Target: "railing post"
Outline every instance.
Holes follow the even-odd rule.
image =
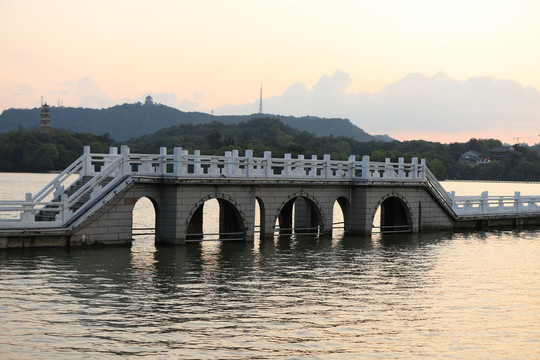
[[[167,170],[167,161],[166,157],[167,153],[167,148],[165,147],[160,147],[160,157],[159,161],[160,171],[160,175],[162,175],[166,174]]]
[[[69,210],[69,199],[68,197],[65,193],[61,195],[61,215],[62,223],[64,224],[69,220],[68,216],[70,215]]]
[[[273,175],[272,170],[271,151],[265,151],[264,154],[264,158],[266,161],[266,167],[265,171],[266,175],[267,178],[272,176]]]
[[[311,165],[312,173],[310,174],[312,177],[316,177],[317,175],[317,155],[312,155],[312,167]]]
[[[401,179],[405,178],[404,165],[404,159],[403,157],[399,157],[398,160],[398,178]]]
[[[121,149],[121,155],[123,158],[121,168],[120,166],[121,172],[121,176],[125,176],[129,172],[131,172],[131,170],[128,165],[129,165],[129,161],[130,149],[128,146],[122,144]]]
[[[82,168],[80,172],[80,177],[84,176],[89,175],[90,171],[91,163],[91,151],[90,146],[84,146],[83,148],[83,152],[85,156]]]
[[[480,203],[481,213],[483,214],[487,211],[488,207],[488,191],[485,191],[481,193],[481,205]]]
[[[331,167],[330,163],[331,159],[331,155],[329,154],[325,154],[323,155],[324,163],[324,171],[325,175],[323,176],[327,179],[330,178],[331,172]]]
[[[189,174],[189,150],[185,150],[183,149],[181,153],[182,155],[180,163],[180,174],[184,176]]]
[[[200,164],[200,150],[194,150],[194,174],[200,174],[201,167]]]
[[[520,209],[520,192],[518,191],[517,190],[514,194],[514,209],[516,213],[518,213]]]
[[[284,153],[284,174],[287,178],[288,177],[290,176],[290,172],[291,162],[292,157],[290,153],[286,153],[285,155]]]
[[[369,179],[370,177],[370,157],[367,155],[366,155],[362,157],[362,179]]]
[[[245,176],[248,178],[250,178],[252,174],[253,170],[253,158],[252,160],[253,154],[253,150],[245,150],[245,159],[246,157],[245,166]]]
[[[392,178],[390,162],[390,158],[385,158],[385,165],[383,178]]]
[[[231,168],[231,173],[232,175],[236,175],[240,172],[238,166],[239,168],[239,150],[235,149],[233,150],[232,151]]]
[[[304,160],[305,158],[303,154],[298,154],[297,158],[298,160],[297,165],[295,169],[294,174],[301,177],[305,177],[306,176],[305,167],[306,164]]]
[[[32,194],[30,193],[26,193],[25,196],[25,203],[23,206],[23,211],[21,215],[21,222],[24,224],[29,224],[27,223],[33,222],[32,215],[32,210],[34,209],[34,205],[32,199]]]
[[[422,180],[426,180],[426,160],[427,159],[423,158],[421,160],[420,177]]]
[[[223,175],[227,176],[231,175],[231,160],[232,152],[230,151],[225,151],[224,155],[225,157],[225,164],[223,170]]]
[[[349,167],[347,176],[348,178],[352,178],[355,177],[355,172],[356,156],[354,155],[350,155],[348,159],[349,164],[348,165]]]
[[[411,160],[412,174],[413,175],[412,177],[413,179],[417,179],[418,177],[418,159],[417,157],[413,157]]]
[[[109,147],[109,154],[110,156],[105,158],[104,164],[104,168],[111,164],[117,158],[118,154],[118,148],[116,147]],[[114,172],[112,175],[112,176],[116,176],[118,172]]]
[[[173,172],[176,177],[180,176],[182,172],[181,173],[181,169],[182,153],[183,152],[182,147],[174,147],[173,152]]]

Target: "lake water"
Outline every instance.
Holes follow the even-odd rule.
[[[528,230],[402,235],[363,237],[345,237],[337,230],[332,238],[305,236],[252,242],[203,242],[174,247],[155,247],[151,235],[137,236],[132,247],[49,249],[14,249],[0,253],[0,359],[107,359],[145,357],[155,359],[366,359],[540,359],[540,230]],[[23,199],[25,192],[36,192],[55,176],[47,174],[0,174],[0,199]],[[487,189],[492,195],[511,195],[517,190],[529,195],[540,194],[540,184],[451,182],[442,184],[459,195],[478,195]],[[139,201],[134,214],[135,227],[153,226],[153,211],[147,202]]]

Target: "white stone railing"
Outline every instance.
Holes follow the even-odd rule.
[[[272,158],[271,152],[265,152],[263,157],[253,157],[252,150],[247,150],[244,156],[240,156],[236,150],[226,152],[224,156],[203,155],[197,150],[192,154],[181,148],[174,148],[173,155],[167,155],[167,148],[161,148],[159,155],[130,154],[126,159],[125,174],[134,175],[152,175],[169,176],[181,178],[229,178],[317,180],[360,180],[383,181],[393,180],[404,181],[422,181],[426,179],[424,158],[419,163],[417,158],[413,158],[411,163],[405,163],[401,157],[397,163],[391,163],[389,159],[384,162],[371,162],[368,156],[364,156],[361,161],[356,161],[354,154],[346,161],[331,160],[330,155],[325,155],[321,160],[314,156],[308,159],[301,155],[293,159],[289,153],[282,158]],[[124,148],[124,153],[130,150]]]
[[[265,152],[263,157],[253,157],[252,150],[247,150],[244,156],[240,156],[237,150],[226,152],[224,156],[202,155],[197,150],[192,154],[181,148],[174,148],[173,154],[167,154],[167,148],[160,148],[160,154],[131,154],[128,146],[122,146],[119,154],[117,148],[110,148],[109,154],[92,154],[89,147],[84,147],[84,154],[35,195],[27,193],[25,201],[0,201],[0,229],[39,228],[50,228],[63,226],[86,210],[86,206],[76,205],[82,203],[91,204],[118,186],[129,176],[156,176],[166,178],[221,178],[262,180],[269,179],[284,179],[318,181],[422,182],[426,181],[426,168],[424,158],[420,162],[414,157],[410,163],[405,163],[402,157],[394,164],[388,159],[384,162],[372,162],[367,155],[358,162],[353,154],[347,161],[332,160],[329,154],[320,159],[316,156],[306,159],[302,154],[293,159],[289,153],[282,158],[272,158],[271,152]],[[77,181],[86,178],[91,179],[69,196],[64,192]],[[36,221],[37,214],[47,215],[54,219],[45,221],[43,216]],[[75,174],[79,175],[77,179],[73,179]]]
[[[540,196],[522,196],[519,192],[515,192],[513,196],[489,196],[487,190],[479,196],[456,196],[454,192],[448,193],[452,201],[452,206],[456,214],[464,216],[483,215],[499,215],[506,214],[529,213],[540,213]]]

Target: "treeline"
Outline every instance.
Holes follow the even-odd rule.
[[[225,125],[218,122],[206,124],[185,124],[164,129],[153,134],[134,139],[129,142],[132,152],[157,153],[160,146],[166,146],[171,152],[173,147],[180,146],[191,151],[198,149],[204,154],[213,154],[222,155],[226,150],[239,149],[241,153],[247,149],[253,150],[255,156],[263,156],[264,151],[272,151],[273,157],[281,157],[285,152],[294,155],[303,154],[307,156],[329,154],[335,160],[346,160],[350,154],[356,154],[358,161],[364,155],[369,155],[373,161],[384,161],[387,157],[396,163],[399,156],[410,162],[412,157],[425,158],[428,166],[438,179],[493,180],[540,181],[540,155],[538,146],[532,147],[515,147],[509,158],[472,167],[459,162],[460,155],[470,150],[478,151],[483,158],[489,158],[492,147],[503,145],[500,140],[492,139],[472,139],[466,143],[458,143],[444,144],[419,140],[401,142],[397,141],[387,142],[379,141],[361,142],[345,136],[328,136],[318,137],[308,132],[289,127],[277,119],[267,118],[259,118],[236,124]]]
[[[115,145],[113,140],[107,134],[98,136],[85,133],[73,133],[62,130],[56,130],[51,128],[46,131],[32,130],[21,130],[0,134],[0,171],[5,172],[42,172],[63,170],[75,160],[82,155],[83,146],[88,145],[96,152],[108,152],[108,148]]]
[[[444,144],[420,140],[399,142],[385,142],[381,141],[361,142],[345,136],[327,136],[319,137],[286,125],[279,120],[270,118],[258,118],[236,124],[225,124],[218,122],[203,124],[184,124],[175,126],[128,141],[132,153],[158,153],[160,147],[166,146],[171,154],[175,146],[191,151],[199,149],[204,154],[223,155],[225,151],[236,149],[242,154],[247,149],[253,150],[255,156],[263,156],[264,151],[272,151],[273,157],[281,157],[286,153],[290,153],[295,157],[300,154],[309,157],[314,154],[321,158],[325,154],[330,154],[332,159],[345,160],[353,153],[359,161],[363,155],[369,155],[373,161],[383,161],[388,157],[395,163],[401,156],[408,162],[414,157],[425,158],[430,169],[439,179],[539,181],[540,181],[540,154],[538,146],[531,147],[515,146],[509,157],[501,161],[494,161],[471,167],[458,161],[461,155],[470,150],[478,151],[483,158],[489,158],[491,149],[495,146],[502,146],[501,141],[494,139],[472,139],[465,143]],[[83,133],[75,133],[50,129],[49,132],[21,130],[0,135],[0,171],[42,172],[52,170],[62,170],[82,154],[83,145],[90,145],[93,152],[108,152],[109,146],[121,146],[106,135],[97,136]]]

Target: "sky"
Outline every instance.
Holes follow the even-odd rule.
[[[246,115],[258,112],[261,83],[263,91],[263,109],[264,113],[299,116],[344,117],[371,134],[386,134],[398,140],[426,140],[442,142],[466,141],[471,138],[496,138],[509,143],[526,142],[532,144],[540,142],[540,1],[534,0],[360,0],[342,1],[296,0],[163,1],[116,0],[72,1],[0,0],[0,111],[11,108],[32,108],[40,106],[42,96],[48,104],[76,107],[102,108],[141,101],[150,94],[156,102],[186,111],[200,111],[217,115],[236,114]]]

